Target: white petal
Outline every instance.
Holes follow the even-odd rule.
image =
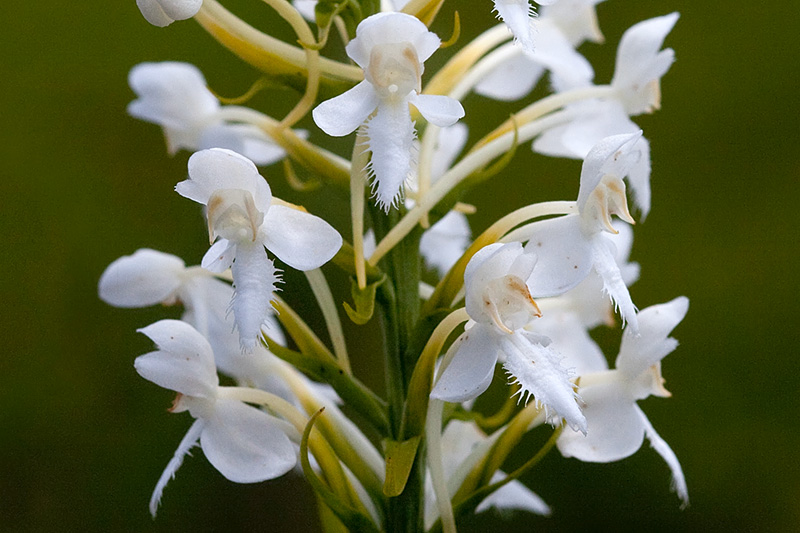
[[[210,463],[229,480],[239,483],[252,483],[279,477],[293,468],[296,463],[296,455],[292,443],[270,416],[264,412],[235,400],[221,399],[216,402],[213,415],[207,420],[200,439],[203,451]]]
[[[321,218],[299,210],[275,204],[266,215],[263,228],[264,245],[281,260],[291,267],[305,271],[320,267],[334,256],[342,246],[342,236],[331,226]]]
[[[373,177],[372,186],[377,204],[386,211],[399,200],[403,185],[412,172],[413,142],[415,138],[414,123],[411,119],[407,103],[402,101],[397,105],[380,105],[377,114],[368,121],[366,128],[371,155],[370,170]]]
[[[592,249],[591,244],[581,231],[579,215],[570,215],[535,223],[529,240],[525,247],[526,253],[534,253],[539,259],[527,283],[533,297],[545,297],[559,295],[576,286],[592,271]]]
[[[466,216],[462,213],[451,211],[424,232],[420,240],[420,252],[427,264],[437,270],[443,277],[463,254],[471,241],[471,232]]]
[[[549,506],[536,494],[522,484],[522,483],[515,479],[499,489],[482,501],[476,508],[475,513],[480,513],[491,508],[495,508],[501,510],[521,510],[530,512],[538,515],[549,516],[551,513]],[[491,483],[495,483],[500,481],[507,476],[501,472],[495,472],[491,479]]]
[[[265,214],[269,208],[272,196],[269,185],[259,173],[253,162],[241,155],[226,149],[214,148],[197,152],[191,156],[188,163],[189,179],[176,184],[175,190],[183,196],[206,206],[209,199],[217,190],[232,189],[244,190],[252,195],[257,209]]]
[[[477,324],[459,337],[460,345],[457,349],[452,361],[443,373],[431,392],[431,398],[452,402],[460,402],[477,397],[488,388],[493,375],[499,349],[494,340],[489,327]]]
[[[642,410],[636,405],[636,409],[640,415],[644,424],[645,433],[653,448],[665,461],[671,470],[672,476],[672,480],[671,487],[682,501],[682,508],[689,505],[688,489],[682,469],[676,455],[666,442],[658,435]]]
[[[524,253],[520,242],[512,242],[504,244],[497,243],[482,248],[472,257],[465,270],[466,310],[472,319],[483,324],[495,323],[497,318],[492,309],[487,309],[487,292],[494,281],[509,275],[518,277],[524,282],[535,266],[535,257]],[[510,295],[501,288],[501,294],[494,294],[495,298],[490,300],[494,307],[508,323],[521,322],[520,327],[530,320],[530,307],[524,306],[504,305],[498,298]],[[512,303],[523,303],[530,296],[516,292]]]
[[[199,150],[214,148],[225,148],[243,155],[258,165],[269,165],[286,157],[286,152],[265,135],[263,131],[255,126],[242,124],[220,124],[205,129],[200,137],[197,148]]]
[[[364,70],[369,66],[371,52],[375,46],[381,44],[410,42],[414,47],[419,61],[423,62],[438,49],[440,42],[439,38],[434,34],[416,17],[403,13],[379,13],[366,18],[358,25],[356,36],[346,47],[347,54]]]
[[[239,334],[242,348],[248,351],[252,350],[261,336],[261,331],[268,319],[274,312],[271,303],[272,296],[276,288],[276,284],[280,279],[272,261],[268,258],[262,243],[256,242],[251,244],[237,244],[236,249],[236,258],[232,266],[235,294],[231,306]]]
[[[511,43],[499,48],[512,47],[518,52],[499,64],[480,81],[474,88],[474,92],[487,97],[503,101],[511,101],[519,99],[528,94],[535,86],[545,71],[544,67],[527,54],[521,48]]]
[[[586,433],[586,421],[577,403],[577,397],[567,369],[561,364],[562,357],[546,345],[540,344],[540,338],[531,334],[515,332],[502,338],[501,345],[506,358],[504,368],[514,379],[510,382],[519,384],[521,388],[519,392],[520,398],[527,402],[530,396],[545,406],[545,412],[548,419],[553,416],[551,409],[571,427]]]
[[[597,234],[592,249],[592,255],[594,268],[603,281],[603,291],[610,296],[619,312],[624,325],[627,321],[628,328],[634,335],[638,333],[638,320],[636,314],[636,308],[632,301],[629,291],[622,277],[619,267],[616,262],[613,244],[602,234]]]
[[[467,140],[468,134],[468,127],[462,123],[457,123],[440,130],[437,138],[437,142],[434,148],[433,159],[430,170],[432,182],[435,183],[452,165],[455,159],[463,148]]]
[[[154,26],[165,27],[172,23],[175,20],[167,15],[157,0],[136,0],[137,5],[145,19]]]
[[[613,176],[622,180],[628,173],[631,167],[639,158],[639,152],[636,145],[641,136],[641,130],[634,133],[616,135],[604,138],[591,149],[587,155],[582,166],[579,193],[577,202],[579,211],[583,212],[589,197],[605,176]]]
[[[312,112],[313,119],[317,126],[327,134],[333,136],[344,136],[356,130],[378,106],[378,96],[370,83],[364,80],[351,89],[336,97],[320,103]]]
[[[558,310],[548,311],[546,305],[546,299],[540,302],[542,310],[542,317],[531,322],[525,329],[545,335],[551,339],[553,348],[557,352],[564,358],[561,363],[566,369],[573,369],[576,375],[581,376],[589,373],[603,371],[609,369],[606,359],[596,342],[592,339],[578,314],[570,311]]]
[[[162,387],[179,392],[188,396],[210,398],[215,396],[218,383],[213,351],[207,340],[195,329],[185,322],[174,320],[162,320],[138,330],[156,343],[159,350],[137,357],[135,361],[135,368],[141,376]]]
[[[176,256],[149,249],[140,249],[130,256],[121,257],[110,264],[101,276],[99,283],[99,295],[102,300],[117,307],[144,307],[170,300],[181,283],[181,275],[185,269],[185,263]]]
[[[617,52],[616,68],[611,84],[621,90],[629,113],[633,115],[651,111],[660,106],[660,92],[659,85],[660,79],[669,69],[674,60],[674,52],[671,48],[659,51],[665,38],[678,20],[678,13],[672,13],[668,15],[643,21],[629,28],[622,37]]]
[[[676,347],[677,342],[668,336],[673,329],[682,321],[688,310],[689,302],[688,298],[681,296],[667,303],[651,306],[639,312],[637,316],[639,327],[638,336],[632,331],[626,330],[622,339],[619,355],[616,362],[616,368],[631,377],[636,377],[647,369],[661,360]]]
[[[203,0],[157,0],[166,14],[174,20],[184,20],[192,17],[198,12],[202,5]]]
[[[551,21],[557,25],[572,44],[576,47],[587,40],[598,43],[603,42],[603,36],[600,30],[595,9],[595,5],[604,0],[560,0],[539,10],[539,20],[546,20]]]
[[[640,449],[644,436],[644,425],[637,411],[635,403],[616,381],[579,389],[579,393],[584,404],[583,411],[589,429],[586,435],[571,431],[563,431],[558,440],[557,445],[563,456],[576,458],[586,462],[607,463],[628,457]]]
[[[447,96],[439,95],[417,95],[415,92],[408,101],[415,106],[427,121],[439,127],[446,127],[455,124],[458,120],[464,116],[465,112],[460,102]]]
[[[316,20],[315,9],[318,0],[292,0],[292,4],[303,17],[307,20],[313,22]]]
[[[150,500],[149,507],[151,515],[155,518],[158,506],[160,502],[164,488],[169,481],[174,478],[177,471],[182,464],[184,458],[197,443],[205,422],[201,419],[197,419],[190,428],[180,443],[174,454],[159,479]]]
[[[128,77],[129,86],[136,92],[138,99],[130,103],[127,109],[128,113],[135,117],[170,128],[181,130],[193,127],[207,116],[218,110],[219,103],[216,97],[208,90],[205,79],[197,67],[188,63],[176,62],[168,62],[150,63],[140,63],[132,68]]]
[[[636,144],[636,150],[639,152],[628,171],[628,181],[631,187],[632,196],[634,203],[640,211],[640,220],[644,221],[650,209],[651,203],[651,189],[650,185],[651,165],[650,146],[648,141],[642,136]]]
[[[235,257],[236,248],[235,245],[226,239],[222,238],[211,246],[202,259],[201,266],[210,271],[216,273],[221,273],[230,268]]]

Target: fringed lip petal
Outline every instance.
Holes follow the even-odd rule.
[[[320,267],[334,256],[342,246],[342,238],[340,234],[322,219],[308,213],[280,205],[273,205],[267,214],[264,224],[264,245],[282,261],[293,268],[304,271]]]
[[[338,96],[323,102],[316,107],[312,113],[314,121],[326,134],[337,137],[350,134],[360,126],[378,106],[379,100],[377,93],[368,81],[364,80],[351,89]]]
[[[162,320],[138,330],[156,343],[158,350],[138,357],[135,361],[135,368],[142,377],[162,387],[190,396],[204,398],[215,398],[218,381],[212,348],[206,339],[195,329],[185,322],[174,320]]]
[[[102,300],[117,307],[132,308],[149,306],[169,300],[179,288],[182,282],[181,276],[185,268],[184,262],[178,257],[151,249],[139,249],[132,255],[119,258],[110,264],[101,276],[99,283],[99,295]]]
[[[296,454],[293,445],[286,435],[268,414],[239,401],[227,399],[218,399],[215,405],[213,415],[207,419],[200,438],[200,442],[204,453],[211,464],[229,480],[239,483],[254,483],[282,476],[296,465]]]

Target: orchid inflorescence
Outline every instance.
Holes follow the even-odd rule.
[[[130,115],[162,126],[170,155],[188,149],[188,178],[176,184],[176,193],[203,206],[211,246],[197,267],[167,253],[144,248],[111,263],[99,281],[100,298],[117,307],[182,304],[182,320],[162,320],[138,330],[155,342],[156,350],[135,359],[139,375],[178,394],[171,412],[188,411],[194,421],[157,483],[149,506],[154,517],[165,487],[195,444],[223,477],[241,484],[277,478],[299,468],[319,499],[324,530],[455,531],[457,517],[492,507],[550,514],[548,505],[518,480],[551,448],[586,462],[612,462],[633,455],[646,437],[672,471],[673,488],[685,506],[689,502],[685,479],[675,454],[657,433],[637,402],[651,395],[666,397],[660,361],[678,346],[670,334],[689,310],[686,297],[638,310],[628,288],[639,277],[639,266],[629,260],[633,237],[628,190],[642,221],[651,208],[650,144],[631,117],[660,108],[660,79],[674,62],[674,52],[661,46],[678,19],[677,12],[637,23],[620,38],[612,82],[595,85],[593,67],[577,49],[584,41],[603,42],[593,0],[540,0],[538,9],[526,0],[496,0],[469,14],[501,22],[460,47],[457,31],[444,53],[442,40],[428,29],[447,0],[264,0],[296,32],[296,42],[284,42],[247,24],[214,0],[136,0],[146,20],[159,27],[192,17],[233,53],[262,71],[269,87],[285,85],[302,91],[293,109],[281,119],[217,98],[196,66],[178,62],[144,63],[133,68],[128,81],[138,97],[128,108]],[[467,216],[481,207],[460,202],[474,185],[499,173],[524,142],[539,154],[583,160],[576,200],[540,202],[512,211],[473,238]],[[317,183],[349,192],[352,227],[345,233],[303,207],[275,198],[264,174],[274,185],[278,172],[258,169],[282,161],[291,186],[308,192],[292,169],[297,164]],[[344,336],[343,315],[360,327],[382,330],[386,391],[377,394],[362,383],[347,351],[358,343]],[[504,101],[525,99],[546,74],[552,93],[516,109],[512,117],[470,146],[468,94]],[[302,270],[323,313],[330,346],[276,293],[283,286],[281,268]],[[540,427],[552,432],[549,442],[519,469],[505,474],[500,468],[525,433]],[[623,337],[613,370],[589,332],[600,325],[613,327],[619,314]],[[321,268],[329,262],[353,278],[343,311]],[[473,401],[491,386],[505,388],[508,401],[490,416]],[[322,147],[326,136],[354,136],[349,159]],[[450,54],[442,69],[431,73],[425,62],[435,53]],[[420,281],[424,263],[438,281],[432,285]],[[292,128],[310,114],[309,130]],[[347,57],[328,44],[340,38]],[[238,385],[220,386],[219,373]],[[357,413],[359,427],[345,413]]]

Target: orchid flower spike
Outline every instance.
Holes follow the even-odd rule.
[[[524,253],[521,243],[513,242],[505,244],[494,244],[483,248],[473,256],[465,271],[466,311],[472,320],[467,329],[457,340],[458,344],[451,363],[445,368],[431,393],[432,398],[452,402],[460,402],[475,398],[487,389],[493,378],[495,364],[502,355],[504,367],[515,383],[520,385],[520,399],[534,397],[536,402],[544,406],[547,419],[564,418],[569,425],[577,430],[586,432],[586,422],[577,403],[577,398],[568,370],[561,365],[561,356],[551,349],[549,338],[525,330],[524,326],[542,314],[531,296],[525,281],[534,269],[536,258],[531,254]]]
[[[195,16],[202,6],[203,0],[136,0],[137,5],[145,19],[153,25],[160,27],[165,27],[177,20],[184,20]]]
[[[267,256],[265,247],[289,266],[303,271],[317,268],[332,258],[341,247],[342,239],[338,232],[323,220],[306,212],[279,204],[273,205],[270,187],[250,160],[232,151],[221,149],[211,149],[195,153],[188,162],[189,179],[177,184],[176,191],[183,196],[206,206],[210,241],[218,239],[204,256],[202,266],[214,272],[221,272],[231,267],[235,292],[231,305],[243,350],[252,350],[261,335],[261,330],[272,313],[271,296],[280,280],[277,269]]]
[[[686,297],[679,297],[670,302],[646,308],[638,314],[639,330],[638,336],[628,328],[624,333],[615,370],[582,376],[580,392],[584,405],[584,413],[592,431],[585,435],[564,431],[556,443],[564,457],[574,457],[582,461],[602,463],[616,461],[630,456],[640,448],[646,435],[655,450],[667,463],[672,473],[672,486],[684,504],[688,504],[688,492],[684,475],[678,459],[667,443],[657,434],[647,417],[636,402],[651,396],[669,397],[670,393],[664,388],[661,373],[661,360],[678,346],[678,342],[667,335],[682,321],[687,312],[689,303]]]
[[[557,296],[576,286],[594,270],[603,281],[603,292],[609,295],[618,307],[623,320],[628,322],[632,331],[637,329],[635,308],[615,257],[614,243],[603,236],[604,232],[617,233],[611,221],[611,215],[615,214],[628,223],[635,223],[628,210],[623,178],[630,175],[641,155],[637,145],[642,133],[608,137],[592,149],[583,164],[577,205],[579,213],[535,223],[527,236],[526,252],[537,254],[538,261],[528,282],[532,293],[538,297]]]
[[[275,478],[289,471],[297,463],[294,446],[282,429],[278,420],[265,412],[236,400],[220,397],[213,351],[207,340],[196,330],[183,321],[163,320],[138,330],[156,343],[158,350],[141,356],[135,360],[135,368],[141,376],[162,387],[176,391],[178,396],[170,412],[189,411],[195,420],[159,480],[150,501],[150,510],[154,517],[164,488],[180,466],[184,457],[198,441],[210,463],[226,478],[237,483],[252,483]]]
[[[162,62],[158,63],[142,63],[134,67],[129,73],[129,84],[139,97],[128,105],[128,113],[137,118],[163,126],[168,149],[171,155],[184,148],[192,151],[210,148],[226,148],[241,153],[259,165],[267,165],[283,159],[287,153],[277,145],[259,128],[250,124],[236,124],[224,121],[219,115],[221,107],[217,98],[207,87],[206,81],[201,72],[192,64],[177,62]],[[307,132],[297,132],[304,136]]]
[[[409,104],[413,105],[429,123],[444,127],[452,125],[465,114],[460,102],[446,96],[421,94],[421,76],[424,70],[423,63],[439,48],[440,40],[418,18],[402,13],[379,13],[365,19],[357,26],[356,37],[346,47],[347,54],[364,70],[365,80],[343,94],[322,103],[313,110],[314,122],[326,133],[333,136],[343,136],[353,132],[364,123],[369,148],[372,154],[370,169],[373,181],[373,189],[378,205],[387,210],[398,201],[405,182],[412,173],[413,142],[415,138],[414,123],[411,119]]]

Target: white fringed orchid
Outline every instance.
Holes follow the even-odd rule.
[[[439,47],[440,39],[415,17],[401,13],[379,13],[363,20],[358,26],[356,36],[346,47],[347,54],[364,70],[365,80],[343,94],[322,103],[313,110],[314,122],[326,133],[333,136],[343,136],[351,133],[366,122],[365,129],[371,154],[370,170],[373,178],[373,189],[378,205],[387,210],[398,201],[404,184],[412,173],[415,132],[408,104],[413,105],[427,121],[441,127],[449,126],[465,115],[460,102],[446,96],[421,94],[421,78],[424,68],[423,64]]]
[[[244,155],[259,165],[267,165],[283,159],[287,153],[273,142],[264,132],[254,125],[228,123],[219,114],[221,107],[219,101],[207,87],[205,79],[200,71],[192,64],[177,62],[162,62],[158,63],[140,63],[129,72],[129,84],[139,97],[128,105],[128,113],[134,117],[163,126],[169,154],[173,154],[182,149],[194,151],[210,148],[227,148]]]
[[[641,132],[630,135],[617,135],[605,139],[592,149],[583,164],[577,205],[579,213],[535,223],[528,235],[527,252],[536,254],[539,259],[528,282],[532,293],[538,297],[557,296],[576,286],[594,270],[603,281],[603,292],[611,297],[618,308],[623,320],[628,322],[633,331],[637,330],[635,308],[615,257],[614,243],[604,236],[604,232],[617,233],[611,221],[611,215],[615,214],[628,223],[634,223],[628,209],[623,178],[630,175],[641,155],[638,146]]]
[[[265,247],[291,267],[304,271],[317,268],[332,258],[342,245],[341,235],[324,220],[303,211],[282,205],[271,205],[273,200],[269,186],[252,162],[237,153],[222,149],[211,149],[195,153],[188,162],[189,178],[176,186],[176,191],[183,196],[206,206],[210,240],[218,239],[203,258],[202,266],[214,272],[232,269],[235,293],[231,306],[244,350],[252,350],[261,335],[261,331],[272,312],[270,300],[279,279],[278,271],[266,253]]]
[[[486,456],[497,439],[499,432],[491,436],[484,434],[474,423],[454,419],[449,422],[441,437],[443,468],[450,497],[454,495],[474,466]],[[517,480],[513,480],[483,500],[475,510],[476,514],[493,508],[499,510],[520,510],[546,516],[550,515],[550,508],[541,498]],[[429,473],[426,479],[425,504],[425,528],[429,530],[439,516],[433,491],[432,481]],[[499,482],[507,476],[503,471],[496,471],[489,483]]]
[[[165,27],[177,20],[184,20],[195,16],[202,6],[203,0],[136,0],[137,5],[145,19],[153,25],[160,27]]]
[[[544,405],[548,419],[556,415],[577,430],[586,432],[586,422],[576,401],[577,397],[568,370],[561,365],[561,356],[550,348],[550,338],[524,330],[524,326],[541,314],[525,283],[534,270],[535,256],[524,252],[520,242],[488,245],[474,255],[465,271],[466,311],[472,320],[456,342],[457,347],[452,360],[442,373],[431,394],[431,398],[452,402],[462,402],[476,397],[487,389],[492,380],[496,363],[502,355],[505,370],[521,388],[520,398],[534,397],[538,403]]]
[[[227,479],[240,483],[251,483],[275,478],[289,471],[297,463],[294,446],[282,429],[280,421],[263,411],[236,400],[218,396],[219,384],[211,346],[199,332],[183,321],[163,320],[138,330],[156,343],[158,350],[138,357],[135,361],[135,368],[141,376],[162,387],[179,392],[171,412],[189,411],[196,420],[190,428],[159,480],[150,501],[150,511],[154,516],[164,488],[180,466],[184,457],[198,441],[210,463]]]
[[[678,342],[667,335],[682,321],[688,309],[689,301],[684,296],[667,303],[649,307],[638,313],[639,330],[637,334],[629,328],[625,330],[614,370],[597,372],[581,376],[580,394],[584,405],[583,411],[591,430],[585,435],[568,431],[562,432],[556,444],[564,457],[574,457],[582,461],[604,463],[629,457],[641,447],[645,436],[671,469],[673,488],[684,503],[688,503],[688,492],[683,472],[676,456],[669,446],[656,432],[636,402],[651,396],[669,397],[670,393],[664,388],[661,373],[661,360],[678,346]]]

